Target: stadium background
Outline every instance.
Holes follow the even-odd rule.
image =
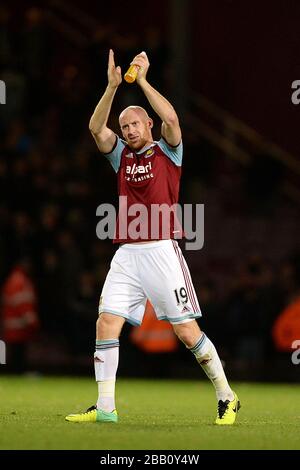
[[[270,6],[259,2],[215,1],[208,2],[151,1],[123,3],[46,1],[33,3],[11,0],[0,5],[0,78],[7,84],[7,104],[0,107],[0,280],[2,287],[16,263],[25,262],[37,293],[40,326],[37,332],[12,353],[13,345],[8,343],[6,372],[26,371],[91,374],[95,324],[99,294],[115,249],[110,241],[104,242],[96,239],[96,207],[103,202],[117,202],[115,173],[98,152],[88,130],[88,120],[106,85],[107,54],[109,46],[115,50],[116,61],[124,72],[136,52],[146,50],[150,59],[149,81],[175,105],[181,120],[184,136],[184,166],[180,201],[205,204],[205,246],[200,252],[185,252],[204,316],[200,324],[216,344],[231,378],[252,380],[299,380],[299,369],[291,361],[291,350],[279,351],[271,330],[284,308],[299,296],[300,268],[299,235],[299,168],[298,107],[291,103],[291,83],[300,77],[297,26],[300,14],[300,4],[291,0],[289,10],[279,1]],[[126,326],[121,341],[120,376],[199,377],[199,370],[181,345],[174,354],[147,355],[130,342],[130,328]],[[123,83],[115,100],[110,125],[117,126],[117,114],[130,103],[147,106],[138,88]],[[297,332],[297,322],[289,328]]]

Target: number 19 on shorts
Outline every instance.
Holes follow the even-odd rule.
[[[177,305],[184,304],[185,304],[188,302],[188,298],[187,293],[185,287],[181,287],[180,289],[175,289],[174,291],[177,303]]]

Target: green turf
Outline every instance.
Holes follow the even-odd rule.
[[[93,379],[77,378],[27,378],[0,377],[0,449],[179,449],[300,449],[300,385],[243,384],[234,384],[234,388],[241,400],[242,406],[236,425],[229,427],[220,427],[213,425],[216,412],[216,407],[213,387],[207,382],[198,381],[126,380],[119,379],[117,385],[117,403],[120,419],[118,424],[71,423],[64,421],[64,416],[69,413],[84,410],[95,402],[96,386]]]

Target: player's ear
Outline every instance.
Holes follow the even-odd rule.
[[[150,117],[148,123],[149,129],[152,129],[153,127],[153,121]]]

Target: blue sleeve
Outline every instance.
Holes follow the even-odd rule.
[[[182,141],[176,146],[172,146],[168,144],[164,138],[163,137],[159,140],[158,145],[161,149],[176,166],[182,166],[183,150],[183,146]]]
[[[116,173],[118,172],[120,165],[122,152],[125,147],[125,142],[123,141],[116,135],[116,141],[114,146],[111,152],[109,153],[105,153],[103,154],[109,161]]]

